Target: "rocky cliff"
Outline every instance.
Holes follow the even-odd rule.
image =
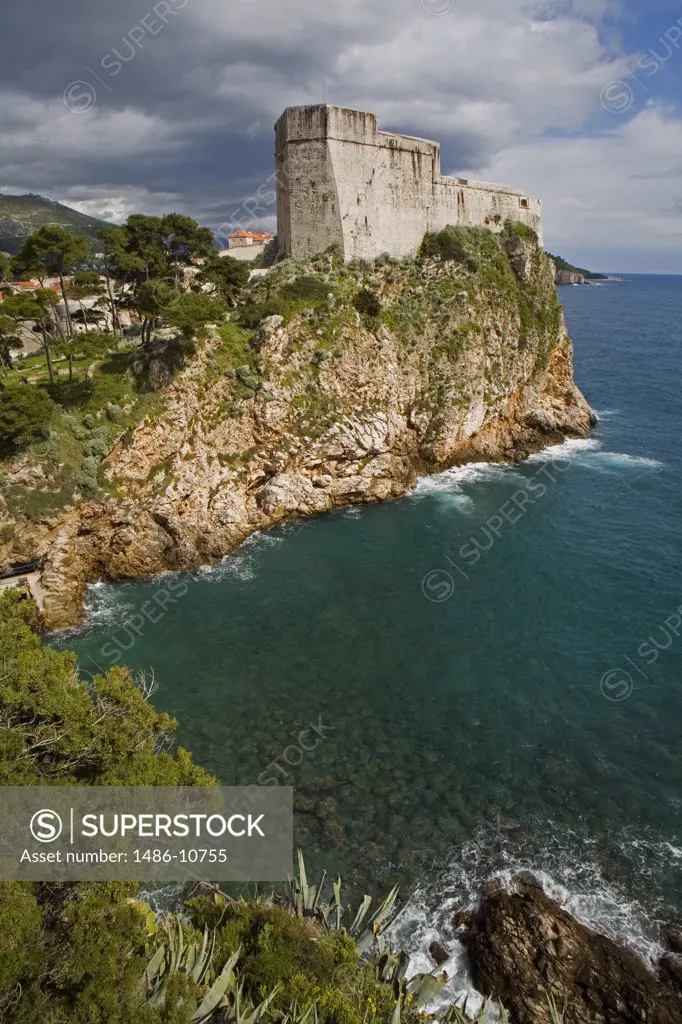
[[[572,351],[554,289],[552,264],[531,239],[511,233],[498,239],[486,231],[459,232],[454,246],[441,237],[421,259],[345,265],[332,253],[306,261],[287,260],[256,282],[228,324],[215,329],[165,391],[162,411],[123,437],[104,462],[110,497],[86,502],[41,525],[16,524],[6,557],[20,534],[30,531],[32,554],[44,554],[44,621],[49,628],[69,626],[78,619],[86,584],[92,580],[145,576],[165,570],[190,570],[228,554],[250,534],[291,516],[310,516],[352,503],[379,501],[400,496],[422,475],[469,461],[514,461],[565,437],[586,437],[595,418],[572,379]]]
[[[587,283],[585,275],[581,271],[557,270],[555,283],[559,286],[574,285],[583,285]]]
[[[682,1019],[682,958],[677,951],[665,954],[655,972],[632,951],[584,926],[544,893],[537,881],[526,873],[514,878],[508,887],[497,881],[486,884],[474,914],[460,914],[457,920],[465,923],[463,938],[469,955],[474,984],[480,991],[502,1002],[516,1024],[553,1024],[548,997],[552,998],[565,1024],[629,1024],[636,1021],[652,1024],[675,1024]],[[682,949],[682,935],[677,927],[669,929],[667,940],[672,949]]]

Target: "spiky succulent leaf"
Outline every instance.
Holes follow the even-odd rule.
[[[156,950],[149,962],[144,972],[143,980],[147,990],[153,989],[159,979],[165,956],[165,947],[161,944]]]
[[[365,895],[361,904],[357,911],[349,930],[349,935],[356,936],[372,903],[372,897]]]
[[[220,1004],[227,990],[234,982],[234,968],[238,960],[241,951],[241,947],[227,962],[197,1009],[192,1016],[192,1021],[202,1022],[208,1019]]]
[[[436,976],[432,974],[418,974],[411,978],[407,984],[407,992],[412,995],[417,1006],[422,1007],[432,1001],[440,992],[447,979],[446,975],[443,971],[440,975]]]
[[[399,997],[397,1001],[391,1017],[391,1024],[400,1024],[401,1016],[401,997]]]

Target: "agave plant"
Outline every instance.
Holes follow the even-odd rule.
[[[171,916],[163,920],[161,926],[164,936],[145,969],[143,980],[147,1003],[154,1008],[160,1008],[165,1004],[170,979],[176,974],[183,974],[208,989],[192,1014],[191,1021],[201,1024],[207,1023],[217,1010],[221,1010],[223,1018],[236,1024],[256,1024],[266,1013],[279,989],[279,985],[257,1006],[243,996],[242,983],[237,981],[235,970],[241,950],[237,949],[215,977],[212,965],[215,945],[215,931],[205,928],[201,943],[194,941],[186,942],[181,921],[177,916]]]
[[[180,918],[174,915],[158,920],[147,904],[141,907],[146,911],[146,930],[152,940],[159,943],[144,973],[143,984],[146,1002],[156,1009],[165,1005],[170,979],[183,973],[201,988],[201,1002],[193,1009],[191,1020],[196,1024],[206,1024],[219,1011],[221,1020],[229,1024],[318,1024],[318,1007],[314,1004],[304,1009],[295,1002],[285,1010],[271,1005],[281,986],[277,984],[264,1000],[256,1005],[243,993],[243,982],[236,975],[241,949],[233,953],[217,974],[213,967],[216,939],[215,930],[205,929],[201,940],[186,937]],[[396,1001],[389,1024],[400,1024],[403,1007],[408,1002],[413,1009],[422,1009],[438,995],[447,980],[446,972],[438,970],[405,978],[410,959],[405,952],[394,952],[387,943],[385,934],[407,907],[396,908],[398,889],[396,885],[370,917],[372,898],[366,895],[346,929],[344,922],[347,910],[342,906],[340,877],[332,886],[332,898],[325,904],[320,901],[327,873],[316,886],[308,883],[303,853],[298,850],[298,877],[288,879],[289,910],[298,916],[315,919],[327,932],[343,932],[354,938],[360,958],[358,969],[370,971],[377,984],[391,987]],[[476,1016],[468,1015],[466,998],[462,1006],[451,1005],[431,1018],[440,1024],[492,1024],[490,1017],[493,1004],[488,1001]],[[548,993],[547,998],[551,1024],[563,1024],[565,1013],[558,1010],[553,996]],[[494,1019],[501,1024],[509,1024],[508,1014],[502,1005],[498,1003]],[[220,907],[228,897],[216,892],[214,899]]]
[[[409,961],[407,954],[394,952],[386,942],[385,933],[398,919],[407,907],[407,903],[401,908],[396,908],[399,886],[395,886],[370,917],[372,898],[366,894],[347,928],[343,924],[346,911],[342,904],[340,877],[332,886],[332,898],[327,904],[321,904],[320,897],[326,877],[324,872],[318,885],[308,884],[303,852],[298,849],[298,876],[289,880],[290,903],[297,915],[312,917],[320,921],[327,931],[344,931],[355,939],[356,947],[364,962],[364,969],[373,969],[377,982],[391,986],[397,1002],[391,1024],[400,1024],[402,1002],[408,998],[416,1007],[423,1007],[433,1000],[447,980],[446,973],[436,970],[430,973],[413,975],[408,981],[405,976]]]
[[[345,931],[354,938],[360,955],[368,954],[376,945],[381,953],[385,948],[383,933],[398,920],[408,904],[399,909],[395,906],[399,889],[396,885],[363,927],[372,904],[372,897],[365,895],[348,928],[342,923],[347,911],[342,905],[341,894],[342,883],[340,876],[332,886],[332,899],[322,906],[320,900],[327,873],[323,872],[319,884],[308,884],[303,852],[298,849],[298,877],[289,877],[288,888],[290,905],[299,918],[305,916],[318,919],[327,931]]]
[[[490,1017],[490,1013],[493,1006],[490,1000],[486,1000],[485,1004],[475,1017],[468,1015],[466,1011],[468,998],[465,998],[463,1005],[460,1007],[453,1005],[449,1007],[440,1019],[446,1024],[492,1024]],[[507,1012],[502,1004],[498,1002],[496,1010],[496,1020],[501,1024],[509,1024],[509,1017]]]

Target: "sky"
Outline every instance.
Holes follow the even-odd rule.
[[[119,0],[114,4],[76,0],[11,0],[3,11],[0,38],[0,193],[39,193],[92,215],[120,223],[131,213],[184,212],[215,229],[249,219],[242,204],[273,174],[273,123],[286,106],[326,102],[376,112],[381,128],[440,140],[443,172],[509,184],[543,199],[546,248],[577,264],[611,272],[682,273],[682,0],[223,0]],[[275,229],[275,205],[258,211],[258,227]]]

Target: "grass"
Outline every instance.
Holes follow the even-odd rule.
[[[235,371],[240,365],[246,365],[255,372],[257,371],[257,352],[250,344],[252,332],[235,321],[231,321],[217,329],[221,339],[221,344],[212,350],[211,357],[211,364],[215,364],[215,369],[221,376],[230,371]]]
[[[100,470],[101,464],[115,442],[124,434],[124,443],[131,438],[134,428],[147,416],[159,416],[163,409],[166,397],[160,392],[139,393],[136,388],[137,380],[132,371],[133,363],[141,357],[138,349],[114,354],[100,362],[84,358],[77,361],[81,364],[80,373],[77,369],[71,382],[61,377],[53,382],[49,381],[46,369],[32,386],[44,388],[56,404],[56,411],[52,419],[49,438],[33,442],[25,451],[33,461],[41,465],[46,476],[46,488],[31,489],[16,484],[7,488],[6,500],[10,511],[35,520],[54,513],[72,503],[79,492],[92,496],[99,491],[111,492],[115,485],[106,480]],[[110,406],[128,409],[114,423],[107,413]],[[90,380],[82,370],[94,363],[95,368]],[[44,366],[44,357],[30,357],[30,363]],[[22,368],[20,376],[26,375]]]

